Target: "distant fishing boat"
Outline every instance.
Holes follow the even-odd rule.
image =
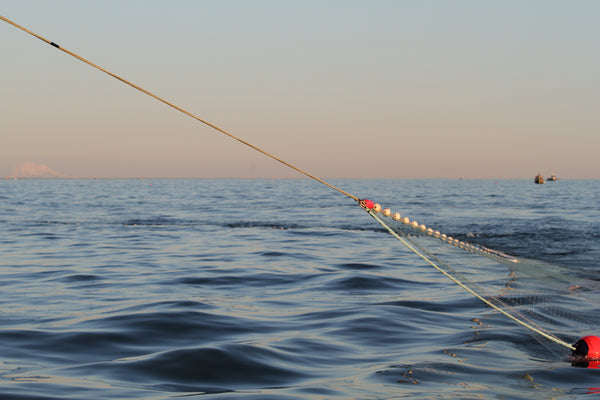
[[[553,181],[557,181],[558,179],[554,174],[550,174],[552,175],[547,179],[548,182]]]
[[[544,184],[545,182],[544,178],[543,177],[540,173],[538,173],[535,178],[534,181],[536,184]]]

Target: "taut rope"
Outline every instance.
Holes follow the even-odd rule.
[[[351,198],[356,201],[359,201],[359,198],[291,164],[244,140],[221,128],[172,103],[154,94],[131,82],[114,73],[109,71],[71,51],[55,43],[0,15],[0,19],[62,51],[75,58],[115,78],[124,83],[153,98],[202,123],[227,136],[277,161],[295,170],[300,173],[329,187]]]

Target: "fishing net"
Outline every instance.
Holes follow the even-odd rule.
[[[548,347],[548,343],[555,343],[574,351],[574,346],[551,333],[558,327],[570,328],[571,333],[575,324],[582,328],[589,325],[589,315],[585,312],[578,312],[573,305],[576,299],[571,295],[581,288],[577,285],[569,284],[567,278],[554,268],[532,260],[518,259],[510,255],[477,244],[465,242],[449,236],[403,216],[368,200],[362,200],[358,203],[382,226],[408,248],[455,283],[490,307],[534,333],[534,337]],[[535,275],[535,289],[530,282]]]

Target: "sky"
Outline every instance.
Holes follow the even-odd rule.
[[[600,44],[600,1],[487,1],[221,0],[217,1],[93,0],[0,0],[1,15],[294,165],[320,178],[406,178],[531,179],[539,172],[565,179],[600,179]],[[145,95],[0,20],[0,177],[31,164],[74,178],[294,178],[302,175]]]

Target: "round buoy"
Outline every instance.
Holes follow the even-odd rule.
[[[367,209],[372,209],[374,206],[374,202],[370,200],[366,199],[362,201],[364,202],[364,204]]]
[[[372,208],[374,212],[378,213],[380,212],[382,208],[380,204],[379,203],[375,203]]]
[[[573,365],[577,366],[581,366],[589,368],[600,368],[600,337],[591,335],[581,337],[574,345],[575,348],[572,353],[573,357]]]
[[[591,335],[580,338],[574,345],[576,350],[573,350],[573,355],[579,358],[583,358],[600,360],[600,337]]]

